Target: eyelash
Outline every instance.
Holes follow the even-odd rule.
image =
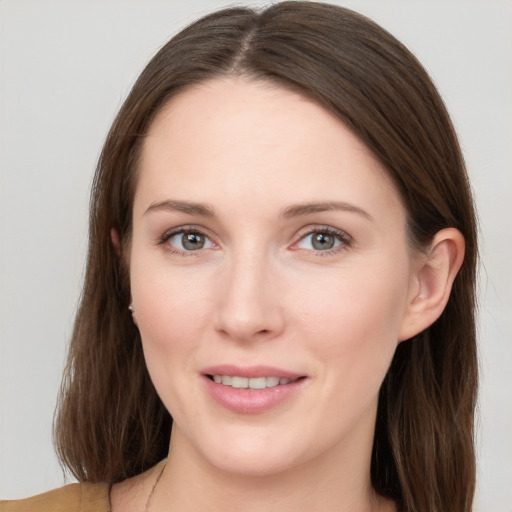
[[[329,256],[345,250],[352,246],[352,237],[343,231],[329,226],[312,226],[298,233],[299,238],[292,247],[297,245],[308,236],[315,234],[323,234],[333,236],[339,241],[339,245],[331,249],[321,250],[306,250],[316,256]],[[158,240],[158,245],[164,246],[166,251],[172,254],[183,256],[199,256],[202,251],[201,249],[188,251],[184,251],[174,248],[166,243],[174,236],[185,233],[202,235],[209,240],[214,246],[218,245],[212,241],[210,236],[205,233],[202,229],[194,226],[183,226],[178,228],[174,228],[164,233]],[[292,250],[300,250],[298,247]]]
[[[315,256],[321,257],[330,256],[344,251],[352,246],[352,237],[343,231],[329,226],[312,226],[314,227],[309,227],[299,233],[299,240],[292,245],[296,246],[307,237],[314,234],[320,234],[333,236],[339,241],[339,245],[331,249],[321,250],[308,250],[308,252]],[[297,251],[301,249],[293,249]]]
[[[168,244],[167,243],[171,238],[177,235],[187,233],[191,234],[195,234],[203,236],[211,241],[211,237],[208,235],[201,229],[194,226],[183,226],[178,228],[174,228],[165,232],[158,241],[158,245],[162,245],[167,252],[178,255],[183,256],[199,256],[202,251],[200,249],[195,251],[184,251],[175,248]],[[212,243],[216,245],[213,241]]]

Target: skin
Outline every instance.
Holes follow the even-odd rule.
[[[151,501],[151,510],[217,510],[237,504],[237,510],[323,510],[395,510],[394,504],[375,495],[370,484],[370,461],[379,389],[398,343],[421,331],[439,316],[448,298],[451,285],[463,258],[463,238],[455,229],[441,231],[425,254],[412,249],[406,234],[407,217],[401,198],[384,168],[338,118],[301,95],[266,83],[229,78],[212,80],[181,92],[158,114],[144,143],[134,203],[133,230],[129,260],[134,319],[140,330],[148,368],[156,388],[174,420],[168,463]],[[260,364],[282,368],[304,376],[300,390],[284,402],[260,414],[238,414],[221,407],[205,391],[202,368],[227,363],[244,366]],[[156,476],[153,471],[112,487],[112,510],[142,510]],[[164,201],[186,201],[208,206],[213,216],[161,207]],[[171,230],[188,229],[205,236],[203,249],[185,250],[181,233],[168,234]],[[312,244],[312,235],[327,229],[334,248],[321,251]],[[282,215],[291,205],[321,203],[316,212],[295,210],[294,215]],[[343,208],[324,209],[331,202],[343,202]]]

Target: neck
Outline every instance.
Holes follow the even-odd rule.
[[[342,455],[337,449],[314,460],[271,475],[242,475],[220,470],[207,462],[189,445],[181,432],[173,431],[167,465],[151,502],[151,510],[179,510],[183,512],[202,510],[229,510],[233,508],[247,512],[259,511],[274,512],[295,512],[319,510],[323,512],[367,512],[395,510],[393,505],[375,494],[370,483],[370,454],[362,460],[361,455],[348,447]]]

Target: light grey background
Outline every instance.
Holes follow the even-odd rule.
[[[54,455],[51,440],[52,417],[81,281],[86,243],[87,204],[90,181],[103,140],[114,115],[144,64],[171,35],[195,18],[228,3],[214,0],[180,2],[151,0],[0,0],[0,498],[24,497],[62,485],[64,480]],[[479,207],[483,265],[481,272],[480,344],[482,379],[478,434],[479,475],[476,511],[512,512],[512,269],[512,175],[511,171],[512,69],[512,1],[500,0],[409,0],[354,0],[337,2],[370,16],[403,41],[429,70],[446,101],[460,136]],[[250,2],[252,6],[270,2]]]

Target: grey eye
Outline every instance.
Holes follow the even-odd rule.
[[[340,246],[342,242],[341,237],[337,235],[324,232],[316,231],[318,232],[313,232],[305,236],[299,241],[298,246],[299,248],[303,249],[319,251],[324,251],[332,249]]]
[[[212,242],[206,236],[201,233],[197,232],[188,231],[177,233],[169,238],[169,244],[178,249],[184,251],[194,251],[206,248],[209,248],[213,246]]]
[[[203,235],[196,233],[183,233],[182,236],[182,244],[185,249],[190,250],[195,250],[203,248],[205,243],[205,238]]]
[[[334,236],[329,234],[321,233],[317,233],[312,236],[312,245],[315,249],[320,250],[325,250],[330,249],[334,247],[336,241]]]

